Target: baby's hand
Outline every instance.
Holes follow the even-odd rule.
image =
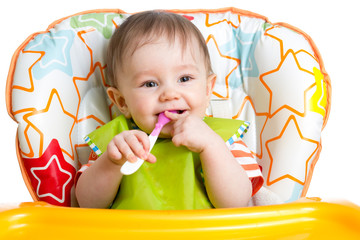
[[[156,160],[155,156],[149,153],[150,142],[149,141],[148,135],[144,132],[137,130],[130,130],[122,132],[114,137],[110,142],[107,147],[107,155],[109,160],[118,165],[123,165],[127,161],[131,162],[133,163],[137,161],[137,157],[138,157],[153,164]]]
[[[211,143],[220,138],[202,119],[196,116],[192,115],[187,112],[180,114],[166,112],[166,116],[174,122],[173,127],[172,140],[175,146],[183,146],[187,147],[190,151],[200,153],[204,151],[207,147],[211,147]]]

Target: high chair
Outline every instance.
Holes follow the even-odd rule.
[[[199,28],[206,41],[217,78],[207,115],[211,116],[246,120],[250,122],[250,128],[243,138],[260,165],[265,181],[264,188],[273,193],[284,203],[242,208],[180,211],[156,211],[79,209],[74,194],[74,178],[76,171],[89,159],[90,149],[83,140],[84,136],[120,114],[105,94],[107,86],[105,54],[107,45],[113,32],[130,14],[117,9],[87,11],[60,19],[52,23],[46,31],[35,33],[28,37],[16,51],[12,60],[6,87],[8,113],[18,124],[16,144],[17,156],[25,183],[35,202],[10,206],[0,212],[0,239],[64,239],[126,237],[133,239],[141,238],[158,239],[268,239],[281,238],[308,239],[331,238],[360,239],[360,207],[347,202],[335,203],[323,202],[317,198],[309,199],[305,198],[315,166],[321,150],[321,133],[329,117],[331,98],[331,83],[318,50],[310,37],[299,29],[284,23],[272,23],[265,17],[254,13],[233,8],[209,10],[170,10],[187,18]]]

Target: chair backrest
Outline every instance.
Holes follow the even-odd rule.
[[[233,8],[210,10],[175,10],[176,13],[184,15],[200,29],[207,43],[212,61],[213,69],[218,76],[209,108],[208,114],[217,117],[228,117],[250,121],[251,125],[244,139],[261,166],[266,186],[276,193],[287,203],[305,195],[311,178],[313,169],[321,151],[321,132],[326,123],[329,114],[331,85],[318,51],[310,37],[301,31],[287,24],[273,24],[261,15]],[[88,158],[90,151],[84,142],[83,137],[96,128],[104,124],[119,114],[106,95],[105,57],[106,48],[113,31],[130,15],[120,10],[95,10],[69,16],[52,23],[46,31],[32,34],[17,50],[13,58],[7,84],[7,106],[10,116],[19,123],[17,136],[18,158],[24,179],[33,198],[57,205],[68,206],[77,205],[73,194],[74,173]]]

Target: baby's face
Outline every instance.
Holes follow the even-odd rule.
[[[135,123],[145,132],[150,133],[156,124],[159,113],[169,110],[175,110],[181,113],[185,111],[203,118],[210,99],[213,84],[215,80],[215,75],[208,76],[204,61],[200,51],[196,48],[187,47],[184,52],[182,46],[177,40],[171,45],[166,38],[162,38],[153,43],[147,44],[137,49],[124,65],[118,79],[119,79],[118,85],[119,91],[124,101],[124,105],[120,110],[124,113],[126,117],[132,117]],[[163,137],[169,137],[172,129],[172,124],[170,123],[163,128],[161,135]]]

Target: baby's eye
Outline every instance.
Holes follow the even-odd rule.
[[[144,87],[148,87],[149,88],[158,86],[158,84],[156,82],[152,81],[148,81],[143,84]]]
[[[180,78],[179,81],[180,82],[186,82],[191,80],[191,77],[189,76],[184,76]]]

